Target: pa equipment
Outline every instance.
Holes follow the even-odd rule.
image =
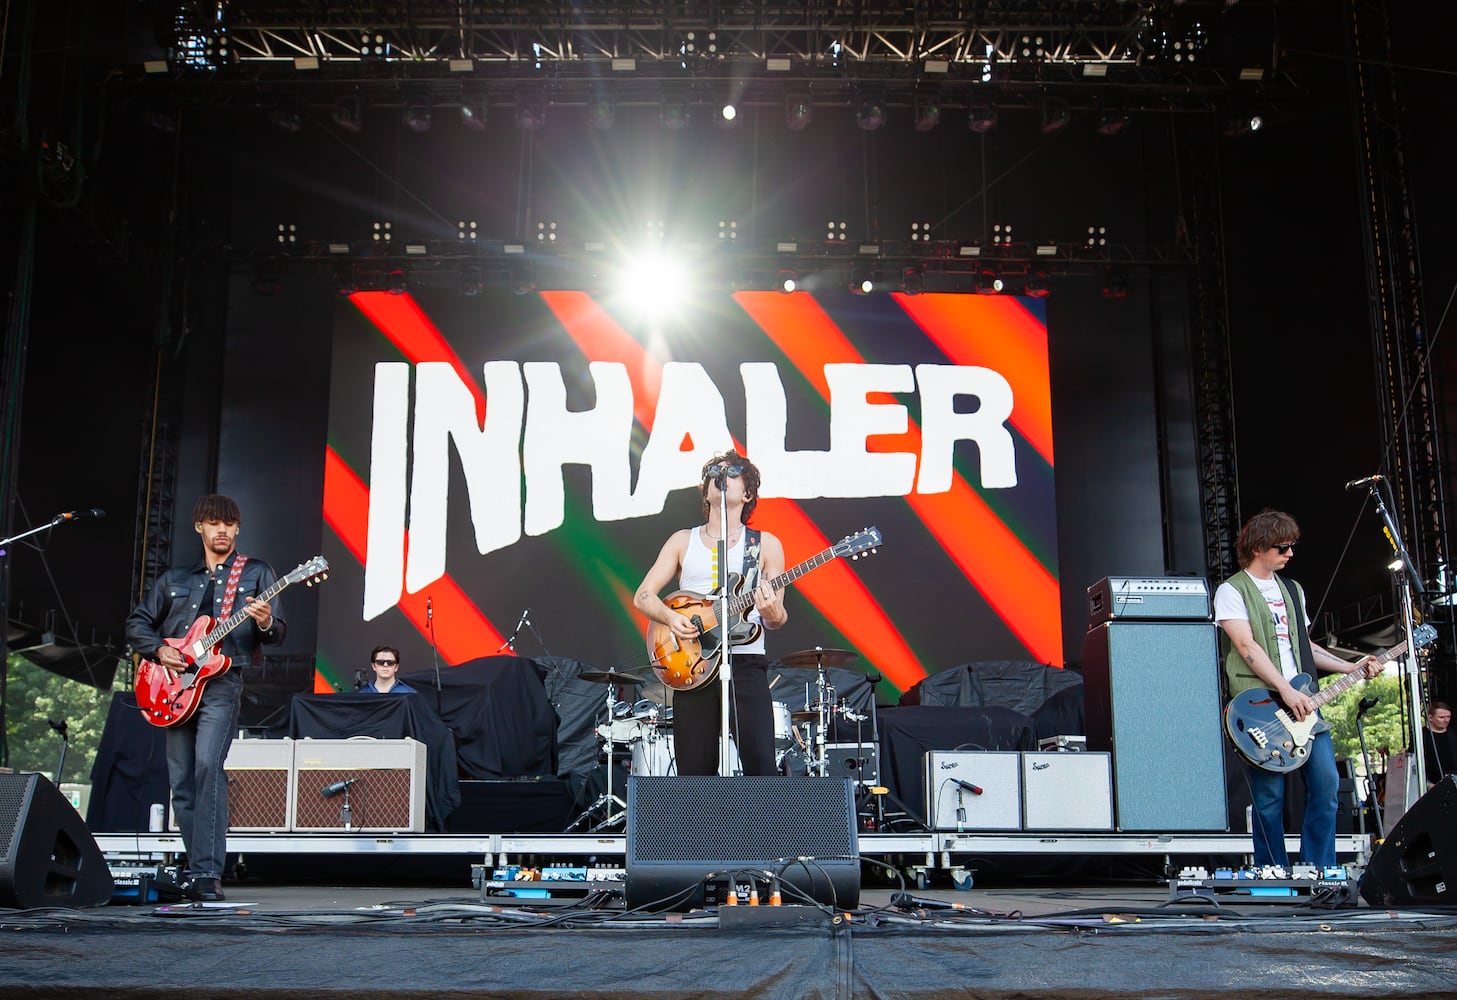
[[[1190,620],[1207,621],[1211,619],[1210,598],[1207,581],[1202,578],[1182,577],[1105,577],[1087,589],[1090,628],[1114,619]]]
[[[1361,880],[1360,895],[1373,907],[1395,908],[1450,905],[1457,900],[1457,776],[1447,775],[1412,805],[1374,852]]]
[[[43,907],[92,907],[107,904],[113,895],[113,880],[103,855],[76,809],[47,779],[37,773],[0,775],[0,907],[22,908]]]
[[[816,777],[633,776],[628,780],[625,899],[627,907],[684,910],[719,903],[730,886],[751,883],[763,899],[774,880],[762,873],[771,871],[785,887],[782,892],[784,904],[803,902],[789,885],[822,905],[848,910],[859,904],[860,860],[856,827],[854,786],[851,780]]]

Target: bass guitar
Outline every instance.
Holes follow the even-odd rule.
[[[646,634],[647,646],[653,669],[664,684],[675,690],[690,690],[708,682],[716,675],[722,652],[723,634],[718,621],[719,597],[682,590],[669,595],[663,602],[671,609],[687,616],[698,626],[699,636],[693,639],[680,639],[664,623],[650,622]],[[849,536],[769,581],[777,591],[814,569],[842,557],[855,559],[872,553],[883,540],[877,528],[871,527]],[[740,645],[755,641],[762,632],[762,625],[748,620],[747,613],[754,608],[752,589],[745,594],[745,580],[740,573],[730,573],[728,579],[729,645]]]
[[[222,641],[238,627],[251,620],[245,609],[241,609],[219,623],[207,615],[199,616],[183,637],[164,639],[165,643],[179,650],[187,663],[187,668],[175,674],[162,664],[148,659],[141,659],[136,672],[134,690],[143,718],[154,726],[169,728],[184,724],[196,711],[206,682],[226,672],[231,666],[230,658],[219,651]],[[257,601],[270,601],[290,585],[301,582],[311,586],[327,577],[329,566],[323,557],[317,556],[302,564],[257,595]]]
[[[1329,730],[1331,726],[1314,711],[1298,722],[1275,692],[1267,689],[1249,689],[1232,698],[1224,710],[1225,730],[1238,752],[1252,765],[1271,772],[1288,772],[1298,769],[1308,761],[1310,745],[1316,735]],[[1309,675],[1299,674],[1291,681],[1296,690],[1312,698],[1318,709],[1363,679],[1363,672],[1346,673],[1321,690]],[[1437,631],[1424,623],[1413,630],[1411,647],[1419,650],[1436,639]],[[1403,642],[1377,655],[1376,659],[1383,664],[1404,654],[1409,645]]]

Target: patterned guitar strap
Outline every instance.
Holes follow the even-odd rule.
[[[225,587],[222,604],[219,611],[218,621],[224,621],[230,617],[236,598],[244,567],[250,558],[240,553],[235,556]]]

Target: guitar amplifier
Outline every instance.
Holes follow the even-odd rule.
[[[266,740],[234,740],[225,761],[225,772],[228,784],[229,830],[237,832],[288,832],[293,826],[293,739]],[[169,809],[169,831],[178,831],[174,810]]]
[[[1208,621],[1212,615],[1208,585],[1204,578],[1182,577],[1106,577],[1087,589],[1089,629],[1114,619],[1193,620]]]
[[[344,740],[310,739],[295,741],[294,830],[300,832],[353,830],[387,832],[425,832],[426,745],[410,738],[382,740],[357,738]],[[336,791],[335,786],[349,782]]]
[[[1021,755],[1024,827],[1029,831],[1112,831],[1114,827],[1112,797],[1111,754],[1095,752],[1069,753],[1053,752],[1025,752]]]
[[[953,831],[1022,830],[1022,806],[1020,754],[1015,752],[945,751],[927,751],[924,757],[927,825],[934,831]]]

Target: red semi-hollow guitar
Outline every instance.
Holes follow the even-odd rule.
[[[143,717],[153,725],[166,728],[181,725],[195,713],[207,681],[226,672],[231,664],[230,658],[219,652],[220,644],[230,633],[250,619],[245,607],[216,625],[209,615],[200,616],[182,638],[167,638],[164,642],[180,651],[188,665],[187,669],[175,674],[162,664],[145,658],[139,662],[134,683],[135,694]],[[315,556],[255,596],[258,601],[269,601],[291,584],[303,582],[310,586],[326,578],[330,566],[322,556]]]

